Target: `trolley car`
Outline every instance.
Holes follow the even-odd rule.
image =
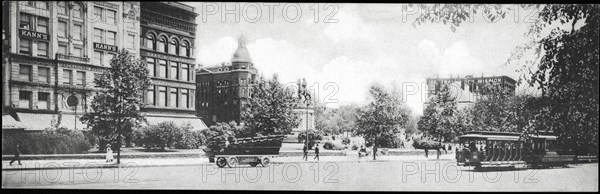
[[[459,148],[457,148],[456,159],[459,166],[475,166],[476,169],[487,166],[507,166],[514,167],[518,165],[529,165],[535,168],[542,166],[555,166],[566,165],[575,161],[575,155],[565,154],[558,154],[556,144],[557,137],[549,133],[542,134],[533,136],[527,140],[521,136],[521,133],[501,132],[480,131],[476,132],[467,132],[465,135],[459,136]]]
[[[237,138],[235,141],[219,150],[214,150],[206,149],[205,151],[207,154],[210,162],[215,162],[218,167],[222,168],[226,166],[233,167],[243,164],[248,164],[253,167],[260,165],[265,167],[269,165],[272,157],[279,155],[279,151],[281,147],[285,135],[270,135],[272,136],[258,137]]]

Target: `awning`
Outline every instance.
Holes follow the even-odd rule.
[[[8,115],[2,115],[2,128],[3,130],[7,129],[24,129],[27,127],[20,122],[15,120],[12,116]]]
[[[58,115],[56,114],[52,114],[30,113],[17,113],[18,116],[21,122],[25,127],[26,132],[27,131],[40,131],[50,127],[53,119],[58,119]]]
[[[181,126],[187,123],[191,124],[193,132],[194,131],[199,130],[203,130],[208,128],[204,122],[198,117],[174,117],[154,116],[146,116],[147,122],[149,124],[154,125],[162,122],[169,121],[173,121],[176,125]]]

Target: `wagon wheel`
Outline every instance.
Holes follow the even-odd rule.
[[[266,157],[262,159],[261,164],[263,167],[267,167],[270,163],[270,161],[269,157]]]
[[[232,157],[230,158],[229,159],[229,160],[227,164],[229,167],[234,167],[238,165],[238,161],[236,157]]]
[[[221,168],[225,167],[227,164],[227,160],[225,158],[221,157],[219,157],[216,162],[217,166]]]

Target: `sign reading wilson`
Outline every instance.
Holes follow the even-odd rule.
[[[96,49],[103,50],[113,52],[118,52],[118,47],[113,45],[110,45],[99,43],[94,42],[93,45],[95,50]]]

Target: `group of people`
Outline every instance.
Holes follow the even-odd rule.
[[[316,144],[315,147],[315,157],[312,159],[316,159],[319,160],[319,144]],[[308,149],[306,145],[306,143],[303,148],[303,152],[304,154],[303,159],[307,159],[308,157]]]

